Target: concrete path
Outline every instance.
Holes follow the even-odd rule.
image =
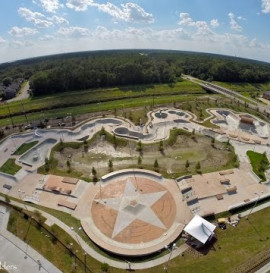
[[[92,248],[76,233],[74,229],[68,226],[62,222],[58,219],[51,215],[40,210],[43,216],[47,218],[46,224],[51,225],[55,224],[62,228],[66,232],[75,240],[79,243],[79,244],[84,250],[84,251],[97,260],[103,263],[106,263],[111,266],[116,268],[127,269],[131,268],[132,269],[144,269],[149,268],[166,263],[167,263],[169,259],[172,259],[178,256],[190,247],[185,244],[180,246],[179,248],[175,248],[172,253],[169,252],[165,255],[157,259],[150,261],[139,263],[133,263],[129,264],[125,258],[123,261],[116,261],[104,256],[97,252]],[[25,209],[25,205],[11,200],[11,203],[17,206]],[[27,206],[28,211],[35,211],[37,209],[30,206]],[[5,199],[0,195],[0,201]]]
[[[5,210],[5,208],[1,205],[0,216],[0,263],[2,267],[7,269],[9,272],[28,273],[35,273],[39,272],[42,273],[60,273],[62,272],[42,256],[36,251],[24,242],[14,235],[6,230],[7,225],[9,217],[9,212]]]

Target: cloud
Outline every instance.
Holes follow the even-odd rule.
[[[83,11],[87,10],[88,6],[89,6],[93,4],[93,0],[67,0],[66,6],[71,9],[74,9],[76,11]]]
[[[179,17],[180,17],[179,25],[194,26],[195,24],[195,23],[191,17],[190,17],[189,13],[180,13]]]
[[[53,23],[45,19],[47,18],[41,13],[37,12],[33,12],[30,10],[26,8],[19,8],[18,11],[19,15],[25,18],[26,20],[27,21],[32,23],[37,27],[41,28],[45,28],[50,27]]]
[[[218,19],[213,19],[210,21],[210,25],[214,28],[219,27],[220,24],[219,23]]]
[[[6,42],[0,35],[0,45],[2,45],[2,44],[6,43]]]
[[[99,10],[110,15],[111,16],[117,21],[133,22],[138,23],[152,23],[154,22],[154,18],[152,14],[145,11],[142,7],[135,3],[128,2],[128,3],[123,4],[119,7],[114,4],[110,2],[108,2],[105,4],[100,4],[93,1],[95,0],[67,0],[67,7],[76,11],[86,11],[88,8],[88,6],[96,7]]]
[[[236,31],[241,32],[243,28],[238,24],[235,18],[235,16],[231,11],[228,15],[230,19],[230,23],[231,29]]]
[[[89,30],[90,29],[78,27],[68,27],[70,28],[61,27],[58,31],[59,34],[65,37],[70,38],[82,38],[89,37],[91,34]]]
[[[265,13],[270,13],[270,0],[262,0],[262,12]]]
[[[52,13],[56,13],[54,12],[59,9],[60,5],[59,1],[57,0],[39,0],[39,1],[44,9],[48,12]]]
[[[96,4],[98,3],[92,4],[95,6],[101,11],[106,13],[112,16],[115,20],[122,21],[130,22],[143,23],[152,23],[154,22],[154,18],[152,14],[148,13],[141,7],[135,3],[131,3],[121,4],[121,8],[120,8],[113,4],[109,2],[105,3],[107,4]]]
[[[10,35],[17,37],[32,36],[38,33],[37,29],[34,29],[26,27],[20,28],[16,26],[14,26],[9,32]]]
[[[69,23],[69,21],[62,17],[60,17],[55,15],[53,16],[49,18],[47,18],[57,24],[64,24],[68,25]]]

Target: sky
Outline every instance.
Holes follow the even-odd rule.
[[[259,60],[270,62],[270,0],[143,0],[136,0],[132,1],[116,0],[108,2],[101,0],[0,0],[0,63],[39,56],[61,53],[80,51],[114,49],[167,49],[204,52],[222,54]]]

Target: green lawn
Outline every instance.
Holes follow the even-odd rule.
[[[261,178],[262,182],[266,180],[265,173],[264,173],[269,167],[269,162],[265,154],[263,154],[251,151],[247,151],[247,154],[250,160],[252,167],[253,171],[257,176]]]
[[[15,175],[21,168],[21,166],[17,166],[19,165],[15,164],[15,160],[14,158],[10,158],[0,167],[0,171],[4,173],[10,174],[11,175]]]
[[[30,149],[38,143],[38,141],[32,141],[34,142],[30,142],[22,144],[14,153],[14,155],[21,155]]]
[[[147,85],[140,85],[100,89],[91,89],[87,90],[66,92],[57,94],[53,94],[45,97],[30,98],[23,101],[9,103],[9,107],[11,114],[23,114],[24,110],[28,113],[35,111],[46,111],[52,109],[74,106],[78,106],[115,100],[124,99],[148,97],[156,96],[176,95],[207,94],[200,86],[185,80],[173,84]],[[9,111],[7,107],[2,107],[0,110],[0,117],[8,115]]]
[[[34,221],[29,219],[25,219],[22,214],[15,210],[11,210],[11,213],[8,225],[8,230],[26,242],[40,253],[47,259],[64,272],[71,273],[84,273],[84,266],[77,261],[77,266],[76,270],[74,269],[75,261],[75,257],[60,243],[53,240],[51,235],[42,228],[37,225]],[[84,252],[79,243],[72,238],[64,231],[59,227],[54,225],[51,227],[46,226],[63,244],[67,246],[72,244],[71,248],[82,261],[84,261]],[[102,264],[90,256],[87,255],[86,259],[88,267],[94,272],[101,272],[100,268]],[[110,273],[122,272],[126,271],[110,268]]]
[[[225,273],[234,272],[236,268],[243,264],[245,269],[238,272],[247,272],[248,269],[257,262],[257,257],[253,257],[261,252],[269,253],[270,247],[270,228],[269,230],[270,220],[269,214],[270,212],[270,208],[268,208],[249,216],[249,221],[242,217],[242,219],[237,227],[228,226],[226,230],[216,229],[217,242],[213,246],[206,255],[204,255],[196,251],[187,251],[184,256],[180,256],[170,261],[168,272],[173,273],[183,272],[184,273],[195,273],[199,272],[203,273],[214,272]],[[149,269],[140,271],[142,273],[163,273],[164,271],[163,265]]]
[[[217,242],[213,246],[206,255],[204,255],[194,250],[188,250],[183,256],[179,256],[169,262],[169,272],[175,273],[182,272],[189,273],[206,272],[217,272],[221,273],[232,272],[240,266],[246,270],[240,272],[246,272],[252,266],[258,262],[257,256],[260,252],[263,255],[269,253],[270,249],[270,231],[269,227],[270,223],[270,207],[249,216],[249,220],[243,218],[237,227],[232,227],[228,226],[226,230],[216,229]],[[60,268],[66,272],[71,272],[72,264],[75,259],[66,252],[57,244],[53,244],[52,240],[41,233],[41,230],[31,223],[26,240],[30,240],[30,245],[39,250],[43,255]],[[27,229],[29,225],[29,221],[15,214],[11,219],[9,223],[9,229],[18,236],[23,239],[27,233]],[[66,243],[73,243],[73,249],[78,250],[77,254],[81,258],[82,252],[78,244],[57,226],[55,230],[60,239]],[[87,255],[87,263],[94,272],[100,272],[101,263]],[[144,270],[135,271],[142,273],[164,273],[164,264],[156,267]],[[111,273],[117,272],[121,273],[126,271],[110,268]],[[64,218],[64,213],[59,212],[60,219]],[[73,221],[68,224],[77,229]],[[80,268],[76,272],[83,272]]]

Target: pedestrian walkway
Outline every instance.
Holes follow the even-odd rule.
[[[57,225],[70,235],[73,239],[77,241],[84,251],[94,258],[102,263],[106,263],[110,266],[117,268],[124,269],[135,269],[133,270],[145,269],[160,265],[168,262],[169,260],[174,258],[178,256],[189,248],[189,246],[185,244],[181,245],[180,247],[174,248],[174,250],[163,256],[154,260],[138,263],[130,263],[125,259],[123,257],[123,261],[119,261],[113,260],[107,257],[106,257],[99,253],[87,244],[74,230],[74,229],[68,226],[58,219],[51,215],[45,212],[40,210],[43,216],[47,218],[46,224],[50,224],[51,225],[55,224]],[[19,203],[20,202],[11,201],[11,205],[12,204],[25,209],[25,204]],[[33,211],[37,209],[30,206],[26,206],[29,211]],[[0,201],[5,199],[0,195]],[[53,271],[47,271],[50,272],[55,272]],[[18,240],[22,242],[19,238]],[[24,249],[26,248],[21,248]],[[91,266],[90,267],[91,270]]]
[[[9,217],[9,213],[4,207],[0,205],[1,209],[0,210],[0,263],[2,268],[7,268],[8,272],[29,273],[34,273],[38,272],[43,273],[60,273],[62,272],[32,248],[25,242],[21,240],[8,231],[6,230],[8,222]]]

